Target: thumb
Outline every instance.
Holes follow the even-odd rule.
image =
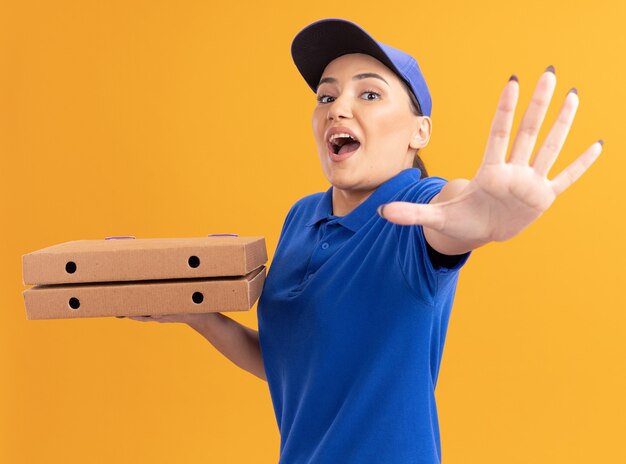
[[[443,227],[444,219],[444,214],[442,208],[437,204],[419,204],[408,202],[401,202],[397,201],[381,205],[378,209],[379,215],[389,221],[401,225],[420,225],[437,230],[439,230]]]

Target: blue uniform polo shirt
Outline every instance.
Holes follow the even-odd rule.
[[[393,201],[428,203],[447,181],[437,177],[420,178],[420,169],[412,168],[402,171],[382,184],[362,203],[346,216],[332,216],[332,189],[304,197],[294,204],[287,215],[258,306],[258,323],[262,357],[281,438],[280,464],[382,464],[432,464],[441,462],[440,438],[434,392],[459,271],[469,255],[464,255],[450,268],[434,266],[428,254],[422,227],[397,225],[380,217],[375,211],[379,205]]]

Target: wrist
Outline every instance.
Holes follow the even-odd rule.
[[[186,315],[184,322],[192,328],[196,330],[200,330],[208,328],[215,325],[219,320],[219,313],[215,312],[210,313],[190,313]]]

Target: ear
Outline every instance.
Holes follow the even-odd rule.
[[[428,144],[430,137],[432,129],[432,122],[429,116],[419,116],[417,122],[415,130],[412,135],[409,146],[413,149],[419,149],[424,147]]]

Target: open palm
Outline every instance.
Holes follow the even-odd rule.
[[[516,106],[519,94],[519,85],[516,78],[512,77],[503,90],[491,128],[483,161],[473,180],[456,180],[449,182],[429,205],[401,202],[392,202],[384,206],[384,217],[392,222],[405,225],[420,224],[429,229],[430,234],[429,241],[445,243],[439,249],[461,250],[474,248],[490,241],[502,241],[515,236],[535,220],[552,204],[556,197],[576,181],[596,159],[602,150],[602,140],[593,144],[573,162],[550,181],[547,176],[561,150],[573,121],[578,105],[578,96],[575,89],[570,90],[548,135],[531,162],[531,157],[538,134],[556,86],[556,78],[551,66],[541,75],[531,101],[523,117],[507,161],[506,156]]]

